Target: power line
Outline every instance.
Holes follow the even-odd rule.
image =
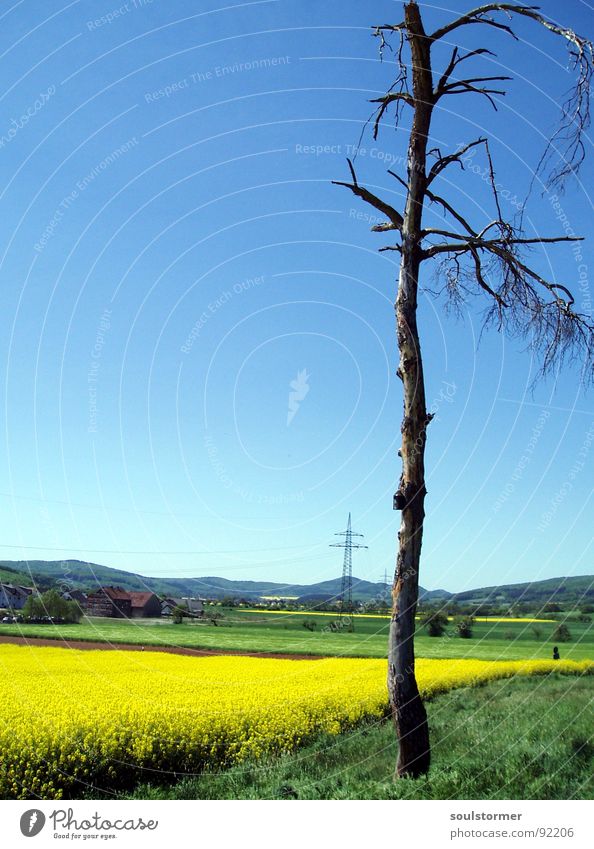
[[[0,492],[0,498],[4,498],[14,501],[24,501],[52,505],[58,505],[70,508],[74,507],[89,510],[97,510],[103,512],[118,512],[131,513],[135,515],[149,515],[169,517],[212,519],[214,514],[198,514],[191,512],[183,512],[176,510],[159,511],[142,509],[137,507],[127,507],[99,504],[89,504],[63,499],[55,499],[43,497],[20,495],[12,493]],[[263,517],[237,516],[227,516],[223,518],[228,521],[249,521],[258,522]]]
[[[65,547],[33,546],[26,544],[16,545],[0,544],[0,548],[15,550],[47,551],[58,552],[69,552],[75,554],[82,554],[89,553],[93,554],[142,555],[207,555],[230,554],[263,553],[275,551],[302,549],[312,549],[325,543],[315,543],[310,545],[275,547],[256,549],[234,550],[197,550],[189,551],[169,550],[145,550],[97,549],[86,548],[80,549]]]
[[[344,628],[343,622],[346,622],[346,627],[348,631],[354,631],[353,605],[352,598],[352,549],[367,549],[368,546],[352,543],[352,537],[362,537],[364,535],[352,532],[351,527],[351,515],[349,511],[348,518],[347,528],[345,532],[340,532],[334,535],[345,536],[345,542],[332,544],[331,547],[339,547],[344,548],[343,570],[339,603],[339,620]]]

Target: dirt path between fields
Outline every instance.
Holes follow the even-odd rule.
[[[246,651],[238,650],[207,649],[186,647],[145,645],[77,640],[70,640],[30,637],[23,637],[8,635],[0,635],[0,644],[8,644],[76,649],[85,650],[116,650],[161,652],[198,657],[221,656],[239,656],[276,659],[299,660],[322,660],[323,656],[300,654]]]

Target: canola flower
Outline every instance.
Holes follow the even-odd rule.
[[[275,616],[312,617],[330,617],[336,619],[338,612],[320,611],[288,610],[280,610],[265,608],[239,608],[239,613],[255,614]],[[544,618],[526,617],[522,617],[474,616],[475,622],[490,623],[549,623],[554,622],[557,620]],[[357,619],[381,619],[388,620],[392,617],[390,613],[353,613],[352,616]],[[456,616],[448,616],[448,621],[454,621]],[[422,616],[418,615],[415,619],[420,620]]]
[[[80,796],[88,786],[118,791],[132,785],[142,777],[156,779],[197,772],[209,767],[223,768],[245,760],[289,751],[321,731],[336,735],[367,717],[381,717],[387,712],[386,661],[344,658],[299,661],[230,656],[197,658],[156,652],[94,651],[4,645],[0,647],[0,671],[4,683],[0,694],[0,797],[7,798],[39,797],[49,799]],[[545,674],[553,670],[568,674],[593,673],[594,662],[533,660],[501,662],[497,661],[419,659],[416,666],[421,693],[427,698],[452,688],[515,675]]]

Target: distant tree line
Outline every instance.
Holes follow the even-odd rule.
[[[23,608],[22,614],[25,619],[34,620],[43,620],[48,618],[68,623],[78,623],[82,616],[82,611],[79,605],[75,602],[64,599],[56,589],[50,589],[40,595],[30,595],[27,599]]]

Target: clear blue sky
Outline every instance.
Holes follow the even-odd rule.
[[[334,577],[341,569],[340,550],[327,548],[349,513],[370,548],[355,557],[354,574],[376,581],[392,573],[399,515],[391,509],[397,481],[401,400],[393,320],[397,255],[375,251],[387,238],[369,232],[368,209],[329,181],[346,177],[347,145],[356,145],[371,108],[367,100],[384,92],[392,80],[392,63],[380,63],[369,24],[401,20],[401,3],[300,3],[283,0],[232,4],[180,1],[19,2],[3,4],[1,22],[0,201],[1,356],[5,411],[1,465],[0,558],[85,559],[153,575],[205,575],[307,582]],[[592,472],[594,453],[594,396],[581,391],[578,372],[568,370],[530,391],[535,365],[520,343],[490,332],[479,341],[484,300],[473,298],[459,319],[428,291],[438,285],[427,268],[419,309],[430,405],[437,415],[429,430],[427,514],[421,584],[451,589],[592,572]],[[565,46],[534,24],[518,22],[519,45],[492,29],[466,28],[464,45],[488,47],[499,55],[476,69],[515,77],[497,114],[473,96],[452,97],[436,118],[434,142],[444,151],[489,131],[498,175],[511,215],[526,192],[546,135],[556,124],[558,100],[569,85]],[[397,131],[387,125],[375,143],[366,132],[357,161],[358,177],[401,204],[403,194],[385,167],[402,168],[406,138],[405,124]],[[569,246],[533,251],[534,265],[572,288],[582,311],[592,310],[593,238],[577,262]],[[441,188],[480,224],[493,216],[482,177],[468,168]],[[592,234],[592,157],[560,202],[574,231]],[[525,212],[527,231],[563,232],[558,209],[537,187]],[[543,11],[592,36],[594,15],[588,3],[544,1]],[[443,22],[468,4],[452,0],[445,7],[422,3],[429,26]]]

